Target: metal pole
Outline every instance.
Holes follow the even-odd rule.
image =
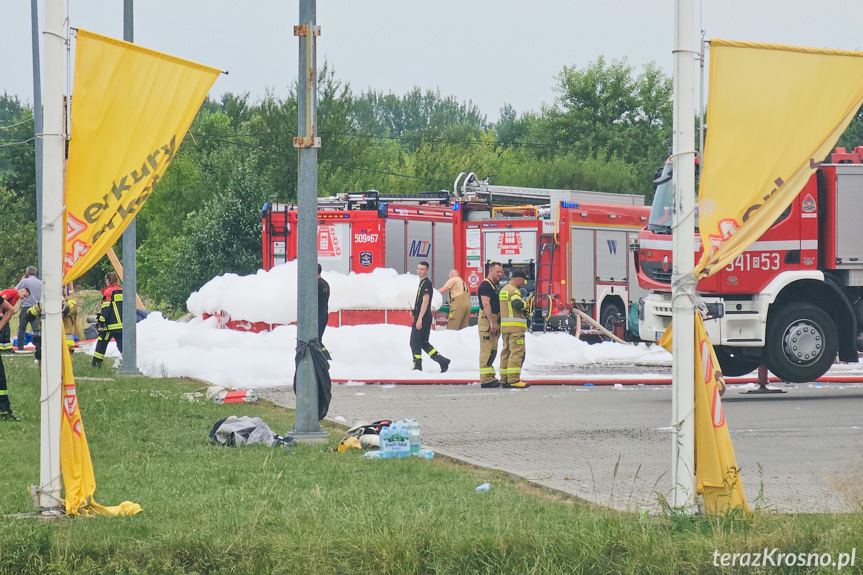
[[[137,282],[136,273],[136,217],[134,214],[123,234],[123,280],[124,302],[122,313],[122,336],[123,342],[122,365],[118,375],[131,376],[137,376],[142,375],[137,368],[136,307]],[[128,42],[134,42],[133,9],[133,0],[124,0],[124,40]]]
[[[692,0],[675,0],[674,90],[673,115],[673,180],[674,192],[673,215],[673,254],[672,289],[673,338],[672,475],[673,481],[672,506],[690,514],[696,511],[694,399],[695,380],[694,367],[694,303],[696,283],[693,273],[694,265],[695,154],[694,145],[695,88],[694,63],[697,52],[694,41],[695,18]]]
[[[321,142],[316,136],[316,35],[319,30],[316,25],[316,0],[299,0],[299,24],[294,32],[300,39],[299,47],[298,136],[293,143],[298,149],[298,268],[297,335],[298,345],[302,342],[309,342],[317,338],[317,149]],[[302,442],[327,441],[329,436],[319,427],[317,381],[311,354],[306,352],[297,367],[296,393],[297,397],[296,423],[292,434],[295,440]]]
[[[44,202],[41,226],[43,233],[43,301],[41,379],[41,431],[39,505],[44,514],[55,514],[61,506],[60,430],[61,416],[61,383],[62,347],[64,340],[62,321],[62,275],[64,231],[63,224],[63,172],[65,153],[63,82],[64,76],[63,63],[65,47],[63,0],[45,0],[44,41],[45,96],[44,117],[44,157],[43,170]]]
[[[31,0],[32,46],[33,74],[33,88],[34,96],[33,105],[35,148],[36,175],[35,179],[36,189],[37,222],[42,223],[42,169],[43,141],[41,136],[43,129],[42,106],[41,71],[40,62],[38,4],[37,0]],[[37,230],[38,246],[37,267],[41,275],[42,269],[42,232],[41,228]]]

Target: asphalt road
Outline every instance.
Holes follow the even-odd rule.
[[[526,390],[484,390],[475,385],[396,386],[392,385],[335,385],[328,420],[341,416],[349,425],[361,420],[416,418],[421,422],[423,446],[483,467],[500,469],[596,503],[620,509],[634,509],[642,505],[657,508],[659,496],[671,492],[671,390],[669,386],[628,386],[624,388],[569,386],[535,386]],[[747,394],[744,386],[729,388],[723,402],[747,497],[752,507],[765,507],[784,512],[846,512],[863,510],[863,384],[779,385],[787,393],[764,396]],[[259,395],[287,407],[295,407],[293,392],[285,387],[258,389]]]

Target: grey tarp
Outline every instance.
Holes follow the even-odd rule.
[[[220,444],[231,446],[240,446],[260,443],[269,446],[273,446],[280,443],[276,436],[262,419],[258,417],[251,418],[247,416],[230,416],[223,421],[220,426],[211,433],[211,437]]]

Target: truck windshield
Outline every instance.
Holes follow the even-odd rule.
[[[673,184],[672,179],[672,163],[666,163],[663,168],[657,175],[653,183],[655,190],[654,198],[648,223],[647,230],[652,232],[671,234],[672,216]]]
[[[673,192],[673,169],[671,163],[666,163],[661,170],[657,174],[653,183],[655,192],[650,215],[646,230],[661,234],[671,234],[672,230],[673,216],[672,212]],[[699,174],[698,166],[696,166],[696,188]],[[698,222],[696,213],[695,231],[698,232]]]

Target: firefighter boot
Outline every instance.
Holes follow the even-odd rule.
[[[11,411],[6,411],[0,412],[0,421],[4,421],[19,422],[20,420]]]
[[[504,383],[503,386],[505,388],[511,388],[524,389],[530,387],[530,384],[526,382],[520,381],[513,383]]]
[[[100,368],[102,365],[103,360],[102,359],[98,359],[94,357],[91,364],[93,368],[94,367]]]
[[[451,361],[443,356],[439,353],[437,353],[431,358],[435,361],[440,365],[441,373],[445,373],[447,371]]]
[[[414,355],[413,364],[413,370],[422,371],[422,359],[420,354],[420,356]]]

